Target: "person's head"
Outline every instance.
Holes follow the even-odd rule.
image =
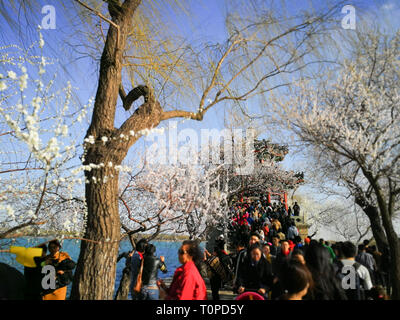
[[[319,241],[320,244],[324,244],[324,239],[322,238],[320,238]]]
[[[146,239],[142,239],[138,241],[136,245],[136,250],[139,252],[144,253],[147,245],[148,245],[148,241]]]
[[[377,251],[377,249],[376,245],[373,245],[369,247],[372,253],[373,252]]]
[[[311,238],[307,236],[304,240],[305,244],[308,245],[310,244],[311,240]]]
[[[326,248],[321,244],[317,242],[312,242],[306,252],[305,257],[306,263],[308,267],[314,271],[319,274],[325,273],[331,266],[331,256],[327,248]]]
[[[192,261],[196,263],[200,258],[202,255],[197,242],[192,240],[184,240],[178,252],[179,257],[179,261],[182,265],[190,261]]]
[[[309,289],[313,288],[313,279],[311,274],[306,265],[300,263],[292,260],[293,261],[288,261],[282,265],[279,278],[282,284],[283,289],[286,290],[289,296],[293,296],[296,295],[298,299],[302,299],[307,293]]]
[[[370,242],[370,240],[366,239],[363,241],[363,245],[366,247],[368,247]]]
[[[290,250],[290,246],[288,240],[285,239],[280,242],[281,246],[281,249],[283,253],[288,253]]]
[[[42,244],[38,246],[37,247],[37,248],[41,248],[42,250],[42,257],[46,256],[47,252],[47,246],[46,244]]]
[[[344,258],[353,258],[356,256],[357,250],[356,246],[351,242],[349,241],[345,242],[341,245],[341,250]]]
[[[292,260],[296,260],[295,261],[305,265],[306,264],[304,256],[304,252],[300,249],[294,249],[291,256]]]
[[[218,247],[218,250],[224,250],[225,245],[225,241],[223,237],[223,235],[222,235],[218,237],[215,242],[215,246]]]
[[[278,247],[280,243],[280,238],[277,236],[273,236],[272,238],[272,242],[275,247]]]
[[[366,248],[364,244],[360,244],[359,246],[358,244],[358,252],[365,252],[366,250]]]
[[[336,243],[332,245],[332,249],[334,252],[337,258],[343,258],[343,255],[341,247],[342,243],[341,242],[337,242],[339,243]]]
[[[253,233],[250,235],[249,244],[250,248],[253,244],[258,243],[259,243],[260,239],[260,235],[257,233]]]
[[[295,236],[294,241],[295,244],[299,244],[303,241],[302,240],[300,236]]]
[[[154,255],[156,251],[156,247],[153,244],[149,243],[146,247],[144,253],[146,254],[144,255],[152,256]]]
[[[239,251],[243,250],[245,247],[245,243],[242,241],[238,241],[240,242],[237,242],[236,246],[236,250]]]
[[[254,243],[250,248],[250,256],[252,260],[256,262],[260,261],[261,257],[262,257],[262,253],[263,253],[260,245],[258,244],[260,243]]]
[[[264,243],[262,247],[262,250],[265,256],[268,257],[270,253],[270,245],[268,243]]]
[[[53,255],[60,251],[61,246],[60,242],[57,240],[53,240],[49,242],[48,248],[51,255]]]

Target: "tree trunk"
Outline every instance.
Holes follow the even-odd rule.
[[[86,233],[85,238],[97,241],[100,243],[81,241],[81,249],[71,294],[71,298],[80,300],[84,299],[97,300],[112,299],[113,295],[116,272],[116,262],[118,254],[120,235],[120,225],[118,205],[118,174],[114,171],[114,178],[105,183],[93,183],[93,176],[102,181],[101,175],[110,174],[111,169],[106,169],[95,172],[87,173],[86,177],[92,181],[91,183],[86,184],[86,200],[88,212]]]
[[[377,245],[379,252],[385,252],[388,247],[388,242],[384,231],[382,225],[381,220],[379,216],[378,208],[368,203],[363,198],[356,197],[355,200],[356,204],[360,206],[369,219],[372,233]]]
[[[122,55],[125,48],[128,33],[131,28],[133,15],[141,0],[125,0],[122,5],[117,1],[109,1],[108,8],[113,21],[118,27],[110,25],[100,63],[99,80],[91,123],[85,138],[92,136],[95,143],[86,143],[85,165],[95,164],[103,167],[85,171],[85,177],[88,181],[85,186],[85,192],[87,208],[87,223],[85,237],[99,242],[90,242],[82,241],[80,253],[71,294],[71,299],[113,299],[117,260],[120,237],[120,222],[118,206],[118,172],[114,167],[121,164],[131,145],[139,138],[131,137],[128,141],[122,142],[116,139],[123,133],[114,127],[115,113],[121,80],[122,62]],[[101,138],[105,136],[110,140],[107,144],[103,144]],[[134,130],[127,125],[124,130]],[[134,123],[136,119],[132,119],[129,124]]]
[[[390,201],[386,202],[381,188],[379,184],[374,181],[371,177],[367,175],[367,177],[373,187],[376,194],[383,226],[386,234],[390,251],[390,279],[392,291],[391,294],[391,298],[395,300],[400,300],[400,242],[398,236],[393,227],[393,224],[390,212]]]
[[[389,245],[390,253],[390,279],[392,292],[391,293],[391,298],[394,300],[400,300],[400,242],[398,236],[393,227],[393,223],[387,210],[382,211],[382,218],[384,229],[385,229]]]
[[[131,281],[131,275],[130,268],[126,268],[125,266],[123,273],[119,286],[119,287],[115,296],[115,300],[128,300],[129,294],[129,289]]]

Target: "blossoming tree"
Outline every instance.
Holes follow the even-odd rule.
[[[74,165],[72,161],[77,155],[76,143],[69,132],[84,116],[86,108],[77,113],[74,109],[74,102],[72,98],[72,88],[70,84],[61,89],[56,89],[54,83],[55,79],[46,80],[46,67],[54,62],[43,56],[36,56],[31,53],[32,48],[44,49],[44,40],[39,32],[40,39],[27,50],[22,49],[14,45],[3,47],[0,52],[0,63],[2,72],[0,76],[0,137],[1,141],[0,162],[0,219],[2,228],[0,238],[14,238],[23,234],[27,227],[40,226],[47,230],[70,231],[79,223],[83,223],[82,209],[72,205],[64,206],[65,202],[71,199],[76,191],[75,186],[82,182],[81,177],[66,169]],[[65,201],[60,198],[61,193]]]
[[[336,172],[337,179],[352,187],[355,197],[366,201],[356,201],[364,211],[370,207],[375,207],[379,219],[369,219],[374,232],[375,224],[382,223],[386,242],[390,250],[391,266],[392,298],[400,299],[400,246],[399,237],[393,225],[393,220],[398,208],[395,204],[399,202],[400,188],[400,90],[400,70],[399,66],[400,44],[400,32],[390,35],[386,35],[370,30],[366,33],[359,32],[357,45],[351,60],[345,60],[336,79],[321,80],[318,84],[305,82],[299,85],[296,94],[287,101],[275,101],[280,116],[285,120],[300,139],[315,150],[317,154],[323,155],[325,166]]]

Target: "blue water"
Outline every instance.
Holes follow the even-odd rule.
[[[157,247],[156,255],[159,256],[161,255],[165,257],[165,262],[167,266],[168,272],[166,273],[159,272],[159,278],[163,279],[164,278],[172,277],[176,268],[180,265],[178,260],[178,256],[177,252],[182,242],[180,241],[176,242],[170,241],[151,241]],[[51,239],[49,238],[34,238],[27,237],[23,238],[16,238],[11,244],[9,240],[0,240],[0,249],[7,249],[8,245],[12,244],[17,246],[32,247]],[[61,251],[67,252],[76,263],[78,260],[80,249],[80,240],[73,240],[67,239],[62,241],[62,246]],[[0,253],[0,262],[7,263],[23,273],[23,266],[17,262],[16,262],[14,254],[6,253]],[[121,259],[117,265],[115,288],[115,293],[118,288],[122,275],[123,268],[125,267],[125,259]],[[130,242],[127,240],[120,243],[119,253],[125,252],[131,250]],[[72,286],[69,284],[67,296],[68,298]]]

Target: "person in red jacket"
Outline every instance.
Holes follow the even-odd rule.
[[[165,300],[207,300],[207,292],[205,283],[198,270],[195,264],[202,256],[197,244],[195,241],[185,240],[178,252],[179,260],[182,265],[176,269],[172,282],[168,289],[163,280],[156,281],[160,291],[160,299],[165,298]]]

